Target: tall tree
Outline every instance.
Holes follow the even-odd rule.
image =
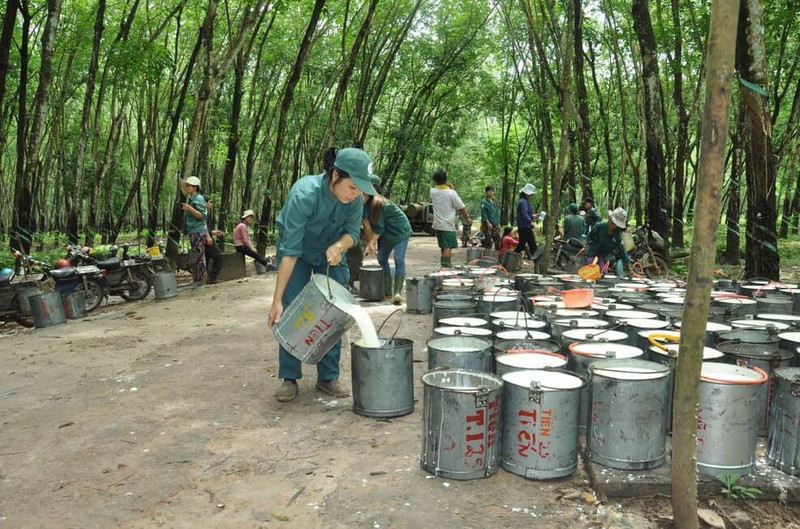
[[[582,0],[573,0],[572,10],[574,19],[573,26],[574,30],[573,45],[575,86],[577,101],[577,115],[576,120],[578,135],[579,164],[580,174],[579,182],[582,198],[593,197],[590,155],[590,143],[591,133],[588,94],[585,78],[583,39],[583,22],[584,18]]]
[[[632,6],[633,20],[639,44],[642,66],[642,81],[646,139],[647,190],[648,198],[646,207],[647,219],[653,229],[665,237],[670,234],[667,201],[665,167],[663,147],[663,129],[661,95],[661,82],[658,63],[658,52],[650,15],[648,0],[633,0]]]
[[[772,125],[767,101],[769,82],[763,20],[763,6],[761,0],[741,0],[739,15],[736,52],[736,64],[741,77],[740,102],[743,124],[740,136],[745,156],[745,166],[747,206],[747,221],[745,251],[745,278],[761,277],[778,281],[780,277],[780,257],[777,246],[776,217],[776,179],[774,158],[772,148]]]
[[[673,88],[673,100],[677,114],[677,143],[675,152],[674,185],[672,209],[672,244],[677,247],[682,247],[684,243],[684,223],[685,175],[687,152],[689,116],[684,102],[683,91],[683,40],[680,19],[680,0],[671,0],[672,21],[674,36],[674,54],[670,62],[674,81]]]

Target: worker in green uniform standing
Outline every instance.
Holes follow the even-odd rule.
[[[576,203],[570,203],[567,208],[568,215],[564,216],[562,237],[568,240],[572,238],[581,239],[583,235],[584,227],[584,221],[578,213],[578,207]]]
[[[485,196],[481,201],[481,231],[484,237],[483,246],[485,248],[491,249],[493,245],[496,250],[500,250],[500,228],[499,207],[494,200],[494,187],[490,185],[485,187]]]
[[[403,211],[394,203],[378,193],[371,196],[364,194],[365,206],[363,225],[368,241],[368,253],[377,253],[378,261],[384,270],[384,286],[385,296],[393,300],[394,304],[398,305],[402,303],[402,290],[406,273],[405,256],[412,230],[409,220]],[[395,273],[393,282],[388,257],[394,252]]]
[[[349,271],[343,257],[346,251],[358,243],[363,211],[362,193],[373,195],[375,191],[370,179],[372,163],[368,155],[360,149],[346,148],[336,151],[333,167],[323,174],[306,176],[300,179],[292,186],[283,208],[276,219],[279,233],[277,248],[278,271],[272,304],[267,322],[271,326],[279,321],[283,313],[308,282],[312,273],[326,274],[344,286],[348,282]],[[317,389],[338,398],[349,396],[349,391],[338,381],[341,339],[317,365]],[[301,362],[281,346],[279,350],[279,378],[284,380],[276,394],[277,399],[284,402],[294,400],[298,393],[297,379],[302,378]]]
[[[609,221],[596,223],[589,233],[587,240],[586,261],[591,264],[597,257],[599,266],[603,270],[616,252],[615,272],[618,277],[624,277],[624,266],[632,262],[622,241],[622,232],[627,228],[627,213],[625,209],[619,207],[609,213]]]

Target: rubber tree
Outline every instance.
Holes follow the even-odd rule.
[[[740,137],[745,156],[745,167],[747,207],[745,246],[745,278],[760,277],[778,281],[780,274],[780,258],[777,246],[776,215],[776,181],[775,160],[772,148],[772,129],[768,101],[769,78],[767,68],[767,54],[764,32],[762,0],[742,0],[738,24],[736,55],[736,65],[741,79],[740,102],[743,124]]]
[[[699,527],[697,507],[696,440],[699,381],[715,262],[716,240],[721,204],[722,182],[725,163],[735,44],[735,31],[738,15],[738,0],[713,0],[708,42],[705,104],[702,125],[699,167],[699,175],[696,181],[696,203],[687,287],[683,312],[679,354],[676,367],[673,409],[672,462],[671,494],[675,527],[682,529],[695,529]]]

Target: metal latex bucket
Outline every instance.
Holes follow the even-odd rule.
[[[609,359],[636,359],[643,356],[643,350],[620,343],[604,342],[578,342],[568,345],[569,355],[568,359],[570,370],[584,376],[588,376],[588,369],[590,365],[596,362]],[[581,404],[580,424],[583,429],[588,423],[590,407],[589,386],[583,389]]]
[[[162,300],[171,298],[176,296],[178,292],[177,281],[173,272],[168,270],[165,270],[154,273],[151,277],[154,290],[154,295],[156,300]]]
[[[795,353],[791,350],[783,349],[769,345],[759,344],[745,344],[737,342],[722,342],[717,345],[717,349],[726,354],[730,363],[738,363],[743,362],[761,369],[770,377],[776,369],[789,367],[794,364]],[[759,385],[758,396],[760,410],[757,423],[759,434],[763,436],[767,432],[769,405],[771,401],[770,384]]]
[[[754,343],[778,345],[780,340],[777,329],[735,329],[720,333],[717,339],[718,343],[726,341],[738,341],[744,343]]]
[[[66,323],[67,317],[62,303],[61,296],[58,292],[44,292],[28,297],[35,328],[44,328],[59,324]]]
[[[495,357],[504,354],[510,353],[535,352],[545,352],[558,353],[561,348],[559,343],[553,340],[546,338],[520,338],[518,339],[502,339],[496,340],[493,346],[493,350]]]
[[[548,340],[552,337],[549,333],[528,329],[518,329],[514,330],[508,330],[496,332],[495,337],[496,342],[507,340]]]
[[[506,320],[513,320],[521,322],[525,322],[527,320],[537,320],[534,314],[521,311],[497,311],[489,313],[489,316],[491,320],[501,319]]]
[[[669,367],[663,364],[642,360],[606,360],[589,365],[591,412],[586,438],[588,458],[594,462],[612,468],[627,470],[641,470],[659,467],[666,461],[666,446],[668,383]]]
[[[498,294],[491,294],[485,293],[479,298],[478,307],[478,312],[484,314],[501,311],[513,311],[517,310],[518,300],[517,296]]]
[[[558,369],[566,368],[567,360],[565,356],[554,352],[520,349],[512,350],[496,356],[495,372],[499,377],[512,371],[527,370]]]
[[[482,252],[482,248],[477,246],[473,247],[468,247],[466,254],[466,264],[477,264],[481,258]]]
[[[421,468],[434,475],[449,479],[464,480],[483,478],[493,475],[499,468],[501,423],[501,408],[503,380],[494,375],[458,369],[446,369],[427,372],[421,378],[424,387],[423,402],[423,446],[421,458]]]
[[[433,302],[433,323],[434,327],[438,326],[440,320],[446,318],[474,314],[476,313],[477,302],[471,296],[462,294],[453,294],[448,296],[442,296]]]
[[[390,340],[382,340],[382,346],[375,348],[365,347],[357,342],[351,344],[351,355],[353,398],[353,411],[357,414],[369,417],[395,417],[412,413],[414,408],[413,359],[413,340],[394,338]]]
[[[489,329],[488,322],[486,319],[477,317],[465,316],[456,316],[439,319],[438,323],[442,326],[467,327],[479,327]]]
[[[728,332],[733,329],[731,325],[709,321],[706,324],[706,334],[705,345],[709,347],[715,347],[718,342],[720,334]],[[678,321],[673,324],[679,331],[682,326],[682,321]]]
[[[609,322],[604,320],[597,319],[575,318],[571,318],[569,319],[556,319],[551,322],[551,331],[555,340],[560,340],[563,332],[567,330],[582,328],[587,329],[593,329],[599,331],[609,327]]]
[[[65,296],[62,296],[62,303],[67,319],[78,319],[85,318],[87,313],[86,308],[86,297],[84,292],[73,292]]]
[[[530,479],[551,479],[566,476],[573,473],[577,467],[579,426],[578,413],[581,390],[586,384],[586,378],[564,371],[541,371],[517,371],[504,374],[501,466],[507,471]]]
[[[543,331],[547,325],[546,321],[535,319],[494,319],[491,323],[491,329],[496,333],[513,330],[526,330]]]
[[[436,284],[434,279],[429,277],[414,277],[406,279],[406,312],[414,314],[427,314],[432,312],[433,304],[433,291]]]
[[[659,316],[653,312],[634,310],[610,310],[605,313],[605,318],[612,323],[622,322],[623,323],[628,320],[656,319]]]
[[[737,319],[754,316],[757,311],[757,305],[756,300],[733,297],[724,297],[720,298],[716,298],[711,303],[716,306],[724,307],[729,315],[729,319]]]
[[[800,367],[777,369],[773,374],[774,385],[772,407],[767,438],[767,460],[770,465],[792,476],[800,476]]]
[[[483,249],[481,255],[480,262],[481,266],[486,267],[494,266],[499,264],[499,251],[487,249]]]
[[[456,369],[466,369],[481,372],[492,373],[492,357],[491,352],[492,344],[489,340],[466,336],[452,336],[454,337],[435,338],[427,341],[428,359],[428,368],[444,367]]]
[[[701,370],[699,400],[697,416],[697,468],[699,473],[717,477],[726,474],[748,475],[755,470],[755,460],[758,435],[757,431],[758,419],[760,411],[759,392],[768,379],[767,373],[756,367],[742,366],[720,363],[703,363]]]
[[[762,320],[773,321],[777,321],[789,324],[795,328],[800,327],[800,315],[796,314],[767,313],[766,313],[757,313],[757,319]]]
[[[439,338],[455,336],[468,336],[482,338],[488,340],[492,340],[492,332],[490,329],[483,327],[455,326],[439,326],[434,329],[433,338]]]
[[[342,337],[346,330],[355,323],[349,312],[363,311],[354,297],[341,285],[322,274],[314,274],[309,281],[285,311],[280,320],[272,329],[277,341],[293,356],[304,363],[317,364]]]
[[[756,297],[756,308],[757,314],[764,313],[775,313],[789,315],[793,314],[793,300],[789,297]]]
[[[800,332],[783,332],[778,335],[779,342],[777,344],[780,348],[792,351],[797,351],[800,346]],[[795,358],[795,365],[800,366],[800,357],[796,353]]]
[[[31,284],[31,286],[20,287],[18,284],[16,288],[17,298],[22,314],[26,316],[31,316],[32,312],[29,297],[43,293],[37,284]]]
[[[451,278],[442,280],[439,289],[442,292],[472,293],[475,287],[473,278],[459,277],[457,278]]]
[[[508,272],[513,273],[517,272],[521,268],[522,260],[522,253],[517,253],[508,249],[503,256],[502,265]]]
[[[363,300],[370,301],[383,301],[385,297],[384,272],[382,266],[362,266],[359,270],[359,295]]]
[[[641,348],[645,348],[641,343],[639,339],[639,333],[642,331],[661,331],[670,327],[670,323],[664,320],[656,319],[633,319],[623,321],[619,327],[620,331],[626,333],[627,339],[623,342],[628,345]]]
[[[786,323],[771,320],[749,319],[743,319],[739,320],[731,320],[728,324],[737,329],[748,329],[771,330],[775,333],[790,329],[790,325]]]
[[[621,331],[607,328],[603,329],[583,328],[577,328],[563,331],[561,339],[562,341],[562,349],[568,352],[568,345],[574,342],[586,342],[590,341],[599,342],[606,342],[625,343],[628,338],[627,334]]]

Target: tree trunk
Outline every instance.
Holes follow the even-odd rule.
[[[733,152],[729,183],[727,188],[728,194],[728,200],[726,214],[726,239],[725,264],[739,266],[741,258],[740,246],[741,242],[740,232],[741,198],[741,186],[742,148],[740,138],[740,131],[742,127],[742,117],[740,113],[737,126],[733,136]]]
[[[11,46],[14,34],[16,19],[19,7],[19,0],[8,0],[3,18],[2,28],[0,36],[0,102],[5,101],[7,82],[7,76],[9,69],[9,59]],[[2,125],[0,120],[0,167],[2,167],[2,156],[5,151],[6,139],[6,129]],[[9,196],[4,192],[4,196]]]
[[[39,152],[44,131],[46,113],[48,108],[49,93],[53,78],[53,59],[56,36],[61,10],[61,0],[47,0],[47,16],[42,35],[39,82],[33,103],[31,126],[25,146],[25,165],[23,174],[17,173],[17,180],[15,201],[16,223],[23,231],[34,232],[35,224],[32,214],[34,210],[34,198],[38,190],[38,185],[41,174],[41,161]]]
[[[646,217],[652,228],[666,238],[670,235],[665,179],[665,163],[663,149],[661,90],[656,42],[651,23],[648,0],[633,0],[632,6],[634,27],[639,41],[642,65],[642,77],[646,139],[647,193]]]
[[[315,4],[295,61],[285,86],[281,104],[280,113],[276,135],[276,142],[266,187],[264,201],[262,205],[262,215],[259,222],[259,229],[257,239],[257,249],[260,254],[264,254],[267,244],[267,235],[266,228],[269,224],[269,218],[271,211],[270,193],[272,182],[280,176],[281,165],[288,115],[292,102],[295,88],[300,79],[302,70],[312,44],[312,38],[317,27],[326,0],[315,0]]]
[[[590,140],[591,132],[588,99],[588,92],[586,86],[584,67],[583,32],[583,23],[582,0],[573,0],[574,36],[574,73],[575,77],[578,115],[577,124],[579,154],[580,196],[585,197],[593,196],[592,185],[592,175],[590,157]]]
[[[684,247],[684,226],[685,172],[687,152],[689,116],[686,110],[683,98],[683,52],[682,31],[679,13],[679,0],[671,0],[672,19],[675,33],[675,55],[671,62],[674,77],[673,98],[676,108],[678,122],[677,135],[677,142],[675,158],[674,189],[672,211],[672,244],[676,247]]]
[[[741,72],[740,106],[743,117],[742,142],[745,152],[745,171],[747,187],[747,223],[745,249],[745,278],[761,277],[777,281],[780,279],[780,258],[777,246],[776,217],[776,179],[774,158],[772,148],[772,129],[767,101],[769,77],[766,60],[767,52],[765,44],[762,0],[742,0],[739,15],[736,54],[737,71]]]

